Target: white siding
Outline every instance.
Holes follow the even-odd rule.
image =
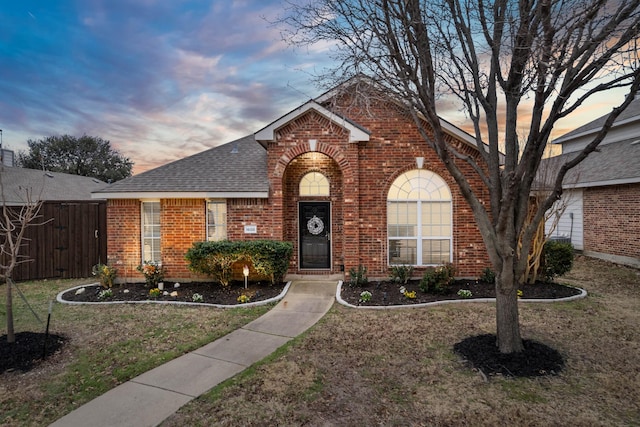
[[[638,123],[634,122],[616,126],[609,131],[604,139],[600,144],[600,146],[633,138],[640,138],[638,134]],[[562,143],[562,154],[578,151],[584,149],[588,144],[592,142],[596,134],[595,133],[579,136]]]
[[[563,214],[561,215],[555,230],[549,235],[550,229],[552,225],[553,217],[548,220],[545,227],[545,231],[549,237],[569,237],[575,249],[580,250],[584,250],[583,235],[583,189],[577,189],[575,190],[565,190],[560,203],[566,203],[566,208]]]

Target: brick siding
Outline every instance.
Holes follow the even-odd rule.
[[[403,173],[416,168],[416,157],[424,157],[424,168],[437,174],[445,180],[452,192],[453,224],[453,258],[459,276],[478,276],[489,263],[485,247],[470,208],[460,193],[456,184],[433,150],[424,141],[411,119],[395,109],[392,104],[370,104],[363,111],[346,102],[350,109],[343,111],[352,120],[372,132],[369,142],[349,142],[349,134],[343,129],[312,109],[276,131],[276,141],[268,143],[269,199],[227,199],[228,238],[232,240],[263,238],[290,241],[294,246],[294,254],[290,267],[290,273],[306,273],[298,269],[298,202],[307,200],[331,202],[332,230],[332,261],[329,273],[338,273],[362,265],[367,266],[369,277],[384,277],[388,275],[387,254],[387,194],[394,180]],[[205,239],[206,204],[204,199],[190,200],[161,200],[161,242],[162,260],[169,277],[192,278],[183,256],[193,242]],[[140,202],[132,200],[111,200],[108,205],[109,263],[126,267],[120,274],[141,278],[139,273],[130,270],[140,263]],[[299,197],[299,181],[309,171],[320,171],[330,181],[330,197]],[[460,164],[470,180],[471,189],[488,204],[488,192],[468,165]],[[453,141],[462,153],[479,156],[474,149],[460,142]],[[244,225],[256,225],[257,234],[244,234]],[[317,140],[316,152],[310,152],[310,139]],[[340,113],[340,105],[333,105],[333,110]]]
[[[584,211],[584,250],[613,255],[640,259],[640,196],[640,184],[623,185],[589,188],[584,191],[583,207]]]

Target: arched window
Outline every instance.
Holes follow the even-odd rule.
[[[330,196],[330,187],[328,179],[320,172],[309,172],[303,176],[300,182],[299,189],[299,196]]]
[[[434,173],[423,169],[416,169],[399,176],[393,183],[388,193],[387,204],[389,264],[400,264],[420,266],[442,264],[451,261],[452,235],[452,199],[450,190],[442,178]]]

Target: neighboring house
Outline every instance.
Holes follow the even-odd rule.
[[[289,274],[348,274],[349,270],[365,265],[369,277],[387,277],[392,264],[414,265],[418,268],[454,262],[460,276],[478,276],[489,263],[485,247],[470,208],[435,152],[427,146],[410,117],[403,114],[396,103],[374,97],[361,104],[350,101],[348,90],[343,97],[336,97],[330,92],[293,110],[254,134],[112,184],[93,196],[108,199],[108,258],[121,278],[141,278],[134,268],[144,261],[162,262],[168,278],[185,280],[197,277],[188,270],[185,254],[195,241],[216,240],[274,239],[290,242],[295,246]],[[472,136],[443,121],[444,130],[460,152],[480,158]],[[473,190],[489,204],[489,197],[479,178],[470,179]],[[464,163],[467,174],[473,175],[471,168]]]
[[[39,224],[27,228],[24,247],[20,254],[30,260],[17,266],[13,273],[13,280],[28,280],[50,278],[78,278],[91,276],[92,266],[100,262],[106,262],[106,201],[93,199],[91,193],[104,187],[106,183],[97,179],[61,173],[56,173],[23,168],[2,166],[0,170],[0,179],[2,186],[2,203],[11,209],[18,210],[27,203],[43,202],[38,218],[32,223]]]
[[[567,175],[563,183],[564,191],[562,200],[566,201],[567,208],[559,219],[558,226],[551,234],[552,238],[565,237],[570,239],[576,249],[583,251],[586,255],[605,259],[619,263],[640,267],[640,99],[632,102],[629,106],[618,118],[596,152],[591,153],[586,159]],[[546,160],[546,165],[558,165],[577,154],[594,136],[601,128],[607,116],[603,116],[556,139],[553,143],[562,144],[563,155]]]

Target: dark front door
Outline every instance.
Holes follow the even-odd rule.
[[[330,221],[330,202],[300,202],[299,207],[299,224],[300,246],[299,252],[300,262],[300,268],[305,269],[329,269],[331,265],[331,259],[330,250],[331,244]]]

